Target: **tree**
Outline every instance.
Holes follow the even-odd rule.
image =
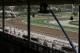
[[[73,16],[72,17],[71,15],[70,20],[73,20]]]

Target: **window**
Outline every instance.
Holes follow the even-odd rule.
[[[40,13],[40,6],[38,5],[31,5],[30,16],[30,22],[31,26],[30,24],[31,29],[29,30],[31,30],[30,39],[33,35],[35,38],[38,38],[36,39],[32,38],[32,40],[38,41],[38,39],[40,44],[40,41],[42,46],[44,42],[46,40],[47,43],[45,44],[47,45],[48,42],[52,42],[53,44],[53,40],[61,40],[59,39],[63,40],[67,40],[59,26],[52,15],[49,10],[49,8],[45,9],[47,10],[42,10]],[[78,33],[79,25],[79,9],[78,5],[65,4],[63,5],[49,5],[52,10],[56,16],[63,27],[64,29],[67,33],[70,39],[74,42],[78,44],[78,35],[79,31]],[[27,13],[27,5],[23,5],[19,6],[5,6],[5,31],[3,31],[9,34],[14,35],[16,37],[17,37],[21,38],[26,37],[25,39],[27,38],[27,27],[28,25],[27,20],[28,22],[27,17],[28,19],[27,15],[28,11]],[[1,8],[3,7],[0,7],[0,27],[2,29],[1,27],[3,26],[2,23],[2,10]],[[26,35],[26,36],[22,36],[25,35]]]

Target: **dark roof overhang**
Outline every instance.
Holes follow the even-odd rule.
[[[80,0],[47,0],[47,3],[50,4],[79,4],[80,2]],[[27,0],[4,0],[4,4],[6,5],[26,5],[27,4]],[[40,4],[42,0],[30,0],[30,4],[33,5]],[[3,0],[0,0],[0,5],[2,5],[3,4]]]

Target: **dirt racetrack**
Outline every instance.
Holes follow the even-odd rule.
[[[50,28],[37,26],[31,25],[31,31],[39,33],[44,34],[48,36],[54,37],[62,39],[65,39],[66,41],[66,39],[62,31],[57,29],[52,29]],[[27,30],[27,25],[22,22],[21,23],[21,19],[14,19],[12,20],[6,21],[6,25],[9,26],[15,27],[25,30]],[[79,36],[78,32],[67,32],[68,35],[71,40],[77,42],[78,44],[78,38],[79,40],[78,36]]]
[[[31,30],[39,33],[45,34],[49,36],[58,38],[63,39],[65,39],[66,41],[66,39],[62,31],[57,29],[53,29],[45,27],[35,26],[31,26]],[[67,32],[68,35],[71,40],[77,42],[78,44],[78,32]]]

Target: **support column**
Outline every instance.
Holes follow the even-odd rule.
[[[28,13],[27,14],[27,24],[28,36],[28,50],[29,52],[30,44],[30,0],[27,1],[27,7],[28,5],[27,10]]]
[[[5,9],[4,0],[1,2],[3,2],[2,5],[2,24],[3,32],[4,34],[5,22]]]

